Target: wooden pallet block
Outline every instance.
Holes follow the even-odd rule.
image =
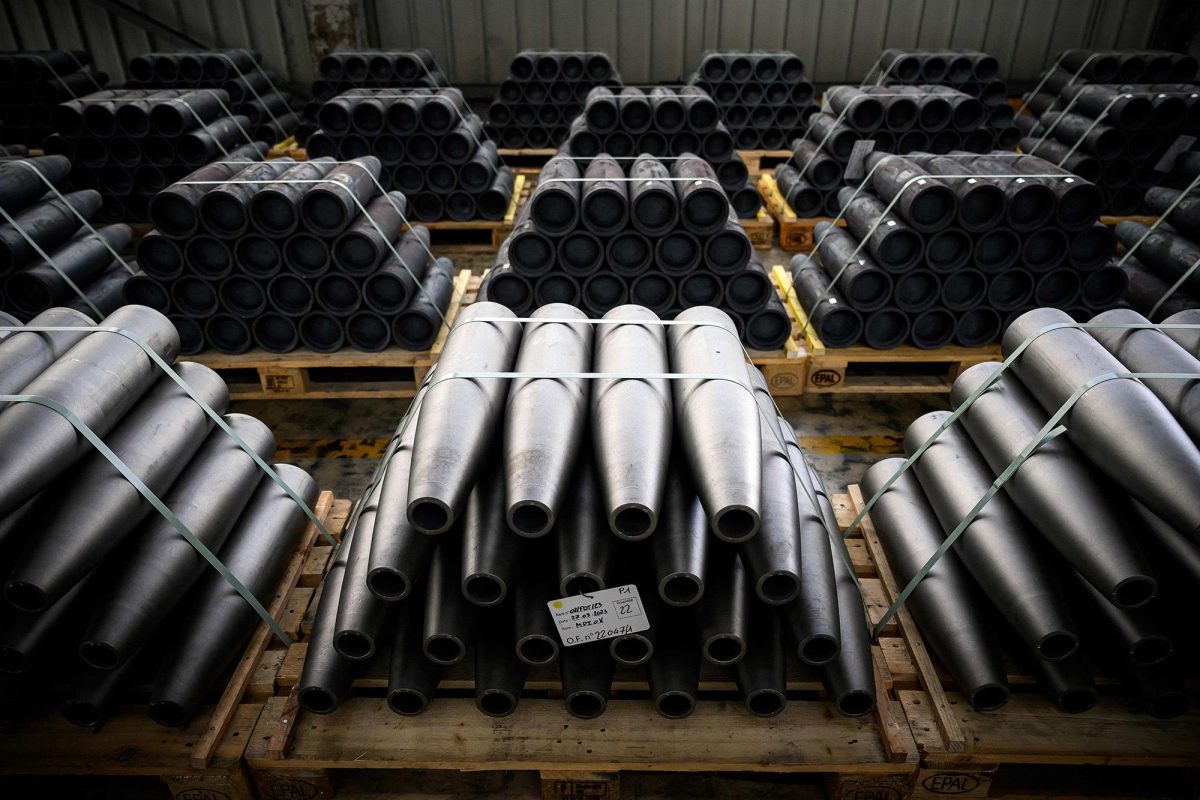
[[[253,800],[256,796],[242,761],[243,751],[271,693],[264,687],[264,664],[282,663],[283,645],[263,622],[257,627],[215,704],[202,709],[185,729],[167,728],[150,721],[143,704],[122,705],[99,729],[85,729],[67,723],[57,712],[40,714],[0,725],[0,774],[20,775],[143,776],[160,778],[177,800]],[[299,576],[320,533],[316,525],[309,523],[267,609],[279,620],[297,589]],[[337,528],[337,520],[329,515],[336,504],[330,491],[320,493],[313,510],[326,526]]]
[[[411,398],[438,356],[466,295],[478,287],[478,279],[465,269],[457,272],[442,328],[430,350],[417,352],[403,350],[394,346],[375,353],[346,349],[331,353],[318,353],[303,349],[284,354],[269,353],[259,348],[237,355],[205,352],[181,358],[204,364],[220,373],[229,386],[231,400],[295,399]]]
[[[1000,346],[996,344],[975,348],[952,346],[929,350],[906,346],[883,350],[862,346],[842,348],[827,348],[812,327],[807,325],[807,316],[792,288],[790,273],[780,265],[772,267],[772,277],[797,324],[797,337],[805,351],[807,368],[801,392],[860,394],[947,393],[961,372],[976,364],[1003,359]]]
[[[266,672],[274,668],[276,696],[269,699],[246,752],[246,764],[262,797],[334,797],[338,774],[344,770],[451,770],[468,776],[491,770],[538,771],[543,798],[620,798],[623,773],[650,771],[676,773],[748,773],[779,778],[822,774],[834,800],[904,800],[911,790],[919,753],[892,694],[896,673],[908,681],[917,671],[902,653],[874,649],[879,704],[874,714],[863,718],[842,718],[829,708],[819,671],[795,661],[788,666],[789,703],[783,714],[766,720],[749,716],[738,701],[727,699],[737,689],[729,670],[703,665],[698,710],[685,720],[669,720],[656,715],[647,699],[648,686],[641,668],[618,668],[607,712],[592,721],[570,718],[553,694],[560,689],[556,667],[532,669],[526,684],[527,694],[514,714],[499,721],[482,716],[468,695],[474,688],[472,666],[468,661],[447,669],[430,710],[418,717],[399,718],[388,709],[381,695],[387,684],[387,653],[368,663],[336,713],[314,716],[301,710],[294,690],[301,676],[308,643],[292,644],[281,661],[265,665]],[[868,617],[874,623],[887,605],[884,589],[860,534],[847,543],[867,601]],[[842,524],[851,517],[848,499],[833,498]],[[899,643],[899,628],[889,625],[880,642]]]
[[[737,153],[746,164],[749,174],[752,178],[760,174],[767,169],[772,169],[782,163],[786,163],[792,156],[792,151],[780,149],[781,150],[738,150]]]
[[[290,157],[297,161],[302,161],[307,160],[306,150],[298,145],[295,136],[291,136],[284,140],[274,145],[266,154],[266,159],[275,159],[285,157]]]
[[[1121,697],[1103,692],[1094,708],[1082,714],[1060,713],[1037,689],[1036,680],[1017,665],[1007,662],[1008,682],[1013,692],[1007,705],[994,712],[974,712],[927,646],[906,608],[896,614],[900,641],[886,649],[895,695],[923,757],[914,788],[913,798],[989,797],[997,775],[1016,765],[1061,766],[1058,776],[1074,783],[1083,767],[1102,765],[1146,768],[1147,779],[1168,768],[1200,769],[1200,710],[1194,709],[1176,719],[1160,720],[1131,712]],[[861,536],[880,577],[886,602],[891,603],[902,588],[895,580],[869,514],[854,535]],[[867,500],[856,484],[848,490],[849,513],[856,516]],[[1103,689],[1115,688],[1111,677],[1097,676],[1096,684]]]
[[[775,220],[765,207],[758,210],[754,219],[743,219],[739,220],[751,242],[752,246],[757,249],[770,249],[773,244],[776,228]]]
[[[814,245],[814,228],[820,222],[833,222],[835,218],[827,217],[799,218],[782,195],[775,181],[773,173],[763,172],[758,177],[756,185],[767,209],[777,222],[779,236],[779,245],[782,250],[790,252],[812,252]],[[839,219],[836,224],[840,227],[844,227],[846,223],[844,219]]]
[[[552,158],[558,153],[557,148],[498,148],[498,155],[500,162],[514,169],[522,168],[539,170]]]

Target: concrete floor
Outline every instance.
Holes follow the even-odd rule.
[[[385,445],[407,408],[408,400],[298,400],[238,402],[230,410],[253,414],[274,429],[279,445],[277,459],[310,470],[323,488],[333,489],[338,497],[357,498],[367,484]],[[777,400],[780,410],[793,425],[801,445],[831,491],[839,491],[860,479],[867,467],[885,457],[902,453],[902,433],[912,420],[927,411],[948,408],[947,395],[811,395]],[[450,257],[458,268],[469,268],[479,275],[495,261],[492,254],[435,248],[436,255]],[[757,251],[764,265],[787,264],[793,254],[774,249]]]

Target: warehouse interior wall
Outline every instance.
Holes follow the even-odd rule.
[[[707,49],[790,49],[801,56],[816,84],[860,82],[884,47],[978,49],[996,55],[1011,86],[1029,85],[1059,50],[1070,48],[1136,48],[1150,45],[1166,7],[1179,5],[1163,0],[0,0],[0,49],[84,48],[116,82],[125,82],[124,66],[131,55],[147,51],[189,49],[166,33],[150,31],[128,18],[140,13],[209,48],[249,47],[263,52],[265,65],[289,84],[311,83],[323,30],[310,22],[343,12],[360,19],[364,46],[399,49],[421,46],[431,49],[455,86],[493,86],[505,78],[512,55],[523,48],[602,49],[613,55],[626,84],[685,81]]]

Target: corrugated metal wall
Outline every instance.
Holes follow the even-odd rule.
[[[388,48],[429,47],[454,84],[496,84],[505,77],[512,54],[523,48],[590,48],[610,51],[627,83],[679,81],[692,71],[701,52],[708,49],[788,49],[800,54],[816,83],[858,82],[884,47],[982,49],[996,56],[1009,80],[1031,80],[1057,51],[1068,47],[1133,48],[1147,45],[1158,14],[1161,0],[363,0],[371,45]],[[313,75],[302,0],[127,0],[131,5],[198,40],[219,47],[252,47],[263,52],[266,65],[289,81],[308,83]],[[0,49],[66,47],[89,49],[101,68],[123,81],[123,65],[131,55],[154,49],[181,49],[109,14],[89,0],[0,0]]]

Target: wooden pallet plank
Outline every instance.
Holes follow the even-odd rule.
[[[919,679],[929,698],[928,705],[933,715],[937,729],[941,735],[944,749],[948,752],[961,752],[966,749],[966,735],[956,720],[925,645],[907,609],[902,607],[893,619],[899,630],[913,662],[917,667]],[[875,562],[884,596],[882,601],[889,606],[899,592],[899,587],[888,565],[882,547],[868,515],[861,524],[863,538]],[[859,512],[866,505],[859,486],[849,486],[848,494],[853,505]],[[876,625],[880,616],[872,619],[872,625]]]
[[[1194,710],[1171,720],[1159,720],[1143,715],[1133,716],[1121,698],[1101,695],[1093,708],[1083,715],[1063,714],[1039,694],[1014,693],[1004,708],[989,712],[975,712],[960,693],[949,693],[948,699],[955,723],[966,732],[972,746],[963,752],[949,754],[941,743],[934,710],[925,691],[902,691],[898,693],[918,745],[944,765],[1009,763],[1014,764],[1118,765],[1156,767],[1200,767],[1200,711]]]
[[[350,697],[333,715],[305,715],[303,725],[295,725],[287,758],[273,758],[269,752],[272,732],[277,731],[280,717],[267,714],[248,747],[247,762],[252,770],[359,768],[450,769],[528,769],[795,772],[912,773],[911,765],[889,762],[872,718],[847,718],[831,713],[827,701],[792,701],[779,716],[767,719],[751,717],[737,701],[713,701],[699,704],[692,716],[682,720],[663,719],[645,701],[612,699],[604,715],[590,721],[571,718],[558,700],[524,699],[513,714],[502,721],[503,735],[498,737],[494,722],[481,715],[470,699],[438,698],[423,716],[409,718],[397,717],[378,697]]]
[[[756,186],[768,211],[776,221],[778,229],[779,245],[782,250],[790,252],[812,252],[814,245],[814,230],[816,225],[822,221],[833,222],[835,218],[827,217],[799,218],[782,195],[776,183],[772,172],[761,172],[756,182]],[[839,219],[836,224],[840,227],[844,227],[846,223],[844,219]]]
[[[258,625],[211,717],[208,726],[193,751],[192,766],[198,769],[206,767],[229,726],[236,706],[241,700],[255,672],[268,643],[274,635],[265,622]],[[308,552],[320,534],[317,525],[310,521],[301,537],[300,545],[286,566],[268,610],[273,618],[278,619],[292,599],[300,572]],[[333,502],[333,493],[327,490],[320,493],[313,510],[323,525]]]

